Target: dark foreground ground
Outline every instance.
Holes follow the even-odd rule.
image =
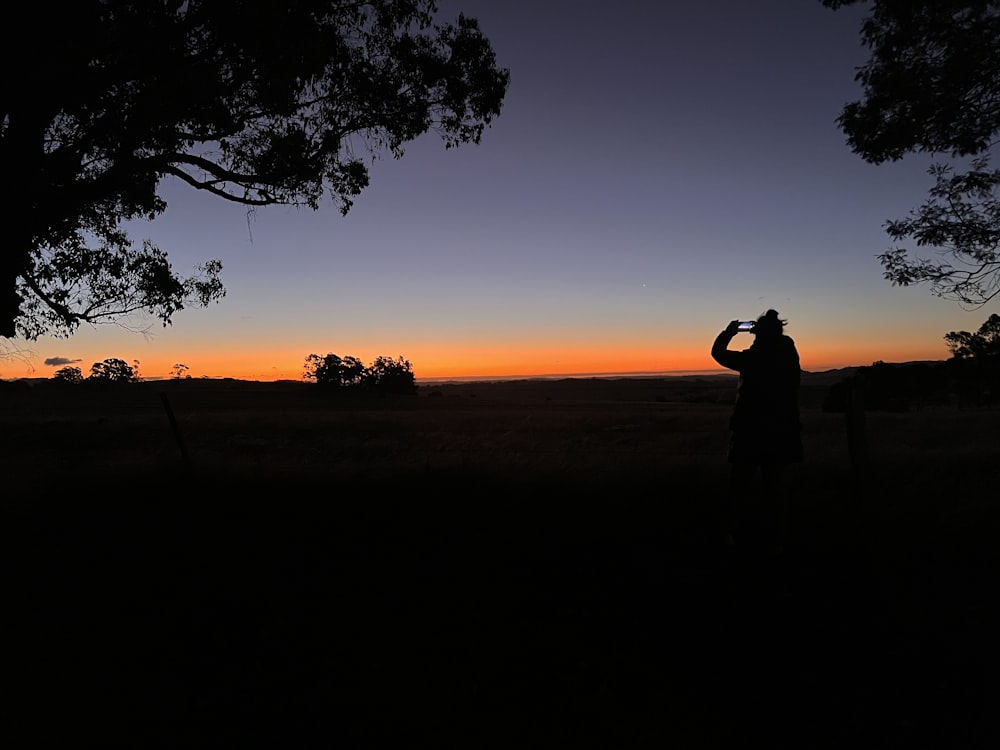
[[[996,466],[964,466],[933,443],[938,481],[918,498],[919,484],[893,483],[894,463],[861,484],[850,473],[816,470],[789,484],[793,502],[788,533],[779,549],[763,509],[750,515],[734,546],[723,544],[710,511],[726,467],[649,466],[644,472],[622,457],[589,475],[584,466],[510,473],[508,463],[465,459],[461,465],[335,475],[288,469],[223,474],[171,464],[82,474],[76,484],[60,470],[83,470],[61,452],[50,477],[40,476],[33,493],[22,475],[5,498],[6,622],[7,731],[27,738],[18,747],[423,747],[446,748],[591,747],[988,748],[998,746]],[[599,451],[606,455],[639,418],[617,414]],[[501,437],[525,417],[508,404],[509,419],[492,443],[513,450]],[[458,434],[420,433],[454,443]]]
[[[965,529],[964,537],[943,541],[926,528],[896,528],[886,518],[831,516],[800,520],[796,534],[777,555],[764,536],[743,535],[732,549],[719,543],[707,518],[671,516],[651,502],[578,505],[552,496],[462,503],[415,497],[406,488],[387,486],[396,498],[361,511],[307,501],[282,504],[225,501],[197,507],[171,503],[109,507],[48,506],[48,512],[8,514],[8,677],[15,692],[8,728],[23,722],[41,747],[52,734],[64,747],[321,746],[350,747],[731,747],[754,741],[768,747],[991,747],[996,735],[996,523]]]

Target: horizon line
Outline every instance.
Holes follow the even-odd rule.
[[[618,371],[493,375],[447,376],[414,377],[416,385],[434,385],[454,383],[488,383],[523,380],[589,379],[608,378],[632,378],[738,376],[737,372],[720,367],[711,369],[694,369],[635,371]],[[248,377],[240,377],[220,375],[200,375],[180,379],[205,380],[237,380],[249,382],[304,382],[308,381],[292,378],[277,378],[266,380]],[[844,365],[844,366],[813,370],[801,370],[805,374],[817,374],[861,368],[867,365]],[[11,382],[22,380],[48,380],[52,377],[24,377],[0,378],[1,381]],[[140,376],[140,380],[147,382],[170,381],[178,378],[156,376],[146,377]],[[914,360],[905,362],[887,363],[901,365],[934,362],[942,362],[946,360]]]

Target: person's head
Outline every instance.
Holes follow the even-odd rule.
[[[753,333],[759,337],[777,337],[782,335],[784,327],[788,321],[779,318],[777,311],[770,309],[757,318]]]

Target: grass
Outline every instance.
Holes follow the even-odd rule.
[[[727,747],[754,742],[770,747],[987,747],[993,728],[988,704],[995,649],[997,423],[994,413],[946,410],[867,415],[872,469],[861,477],[849,465],[843,416],[819,411],[819,392],[804,392],[806,462],[788,474],[793,523],[782,554],[771,555],[767,536],[745,535],[734,548],[721,544],[712,510],[728,485],[723,455],[731,392],[727,382],[572,382],[440,387],[403,401],[330,401],[303,389],[215,384],[168,391],[190,461],[184,463],[157,395],[169,384],[77,399],[38,392],[5,404],[7,549],[15,580],[7,594],[17,651],[8,672],[20,689],[10,712],[27,720],[40,743],[48,733],[81,745],[113,746],[262,744],[267,746],[600,747]]]

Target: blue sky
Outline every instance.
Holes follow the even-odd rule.
[[[173,362],[187,363],[193,376],[299,377],[306,354],[405,356],[421,377],[717,369],[707,354],[714,335],[733,318],[753,318],[772,306],[786,318],[807,370],[889,361],[948,358],[942,335],[951,330],[976,330],[996,307],[970,311],[933,296],[926,287],[896,288],[884,280],[876,256],[890,246],[883,224],[921,204],[931,183],[926,156],[873,167],[851,153],[834,121],[844,103],[861,95],[853,73],[868,57],[858,38],[863,9],[827,10],[816,0],[661,2],[449,0],[439,3],[442,19],[463,12],[478,19],[512,80],[503,111],[479,144],[446,151],[432,133],[411,144],[401,161],[386,157],[371,166],[372,183],[345,218],[329,203],[318,212],[273,206],[248,217],[244,208],[166,181],[162,189],[170,208],[154,222],[133,227],[135,240],[150,239],[167,251],[182,274],[206,258],[221,258],[228,295],[218,306],[181,312],[170,329],[138,318],[128,322],[146,335],[111,325],[84,329],[68,341],[45,339],[23,345],[24,356],[0,360],[0,377],[48,376],[63,362],[83,367],[107,357],[140,361],[144,377],[164,377]]]

